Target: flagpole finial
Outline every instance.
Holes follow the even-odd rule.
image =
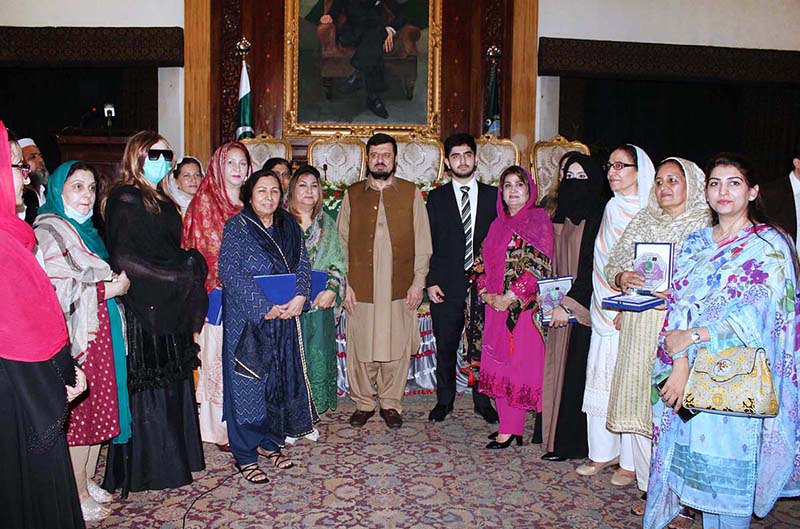
[[[247,54],[250,50],[252,45],[244,36],[236,43],[236,47],[237,53],[242,57],[240,58],[245,59]]]
[[[501,49],[495,45],[491,45],[486,51],[486,58],[493,62],[499,60],[502,55]]]

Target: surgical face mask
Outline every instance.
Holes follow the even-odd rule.
[[[150,160],[149,158],[145,160],[143,169],[145,178],[149,182],[155,186],[157,186],[169,172],[171,169],[171,165],[162,155],[156,160]]]
[[[64,202],[64,208],[66,216],[75,221],[79,224],[82,224],[91,218],[93,213],[91,210],[85,216],[79,213],[70,206]]]

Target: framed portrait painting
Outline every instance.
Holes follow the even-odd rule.
[[[285,91],[284,134],[290,136],[320,135],[335,132],[364,136],[381,131],[438,137],[440,128],[441,26],[441,0],[286,0]]]

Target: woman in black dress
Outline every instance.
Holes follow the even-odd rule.
[[[128,382],[132,423],[131,439],[127,443],[111,445],[103,488],[112,492],[120,487],[124,498],[129,491],[157,490],[182,486],[192,482],[191,472],[204,470],[204,461],[199,429],[192,372],[197,363],[198,347],[192,336],[202,328],[208,305],[204,285],[207,269],[204,259],[196,250],[183,250],[180,246],[182,223],[177,209],[159,190],[158,184],[172,169],[174,154],[166,140],[154,131],[143,131],[130,138],[124,153],[120,181],[110,190],[105,210],[107,244],[114,272],[126,271],[131,283],[128,293],[120,298],[124,307],[128,345]]]

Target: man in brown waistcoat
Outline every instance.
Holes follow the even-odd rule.
[[[357,408],[348,421],[355,427],[362,427],[375,412],[377,396],[381,416],[389,428],[401,428],[402,399],[409,369],[410,358],[418,349],[420,340],[416,312],[421,300],[432,249],[428,217],[422,195],[414,184],[395,177],[396,141],[391,136],[380,133],[371,137],[367,144],[368,179],[352,184],[344,195],[338,219],[338,226],[348,263],[348,281],[344,305],[347,312],[347,370],[351,396]]]

